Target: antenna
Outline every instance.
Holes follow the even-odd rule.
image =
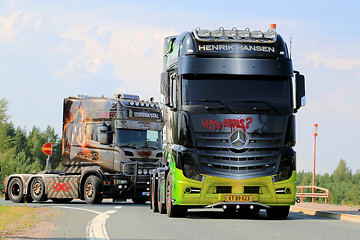
[[[292,52],[292,37],[290,37],[290,58],[291,60]]]

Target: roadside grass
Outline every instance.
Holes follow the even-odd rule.
[[[24,206],[0,206],[0,237],[3,238],[6,236],[11,235],[19,231],[33,227],[39,218],[39,208],[35,208]]]

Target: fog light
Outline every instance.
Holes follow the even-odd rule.
[[[138,169],[138,173],[140,176],[143,172],[142,169]]]

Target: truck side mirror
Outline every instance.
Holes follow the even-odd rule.
[[[109,144],[108,139],[108,127],[103,125],[104,126],[99,127],[99,140],[100,144],[104,144],[105,145]]]
[[[168,108],[171,104],[170,93],[170,81],[169,74],[168,72],[165,72],[161,73],[161,94],[164,95],[164,105],[168,106]]]
[[[296,90],[296,107],[294,110],[295,114],[297,112],[299,108],[305,106],[306,102],[305,91],[305,79],[304,75],[299,74],[299,72],[296,72],[295,78]]]

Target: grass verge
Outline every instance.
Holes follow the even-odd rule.
[[[24,206],[0,206],[0,238],[4,238],[7,236],[16,234],[18,232],[34,227],[37,222],[42,219],[44,215],[44,211],[47,212],[46,208],[35,208]]]

